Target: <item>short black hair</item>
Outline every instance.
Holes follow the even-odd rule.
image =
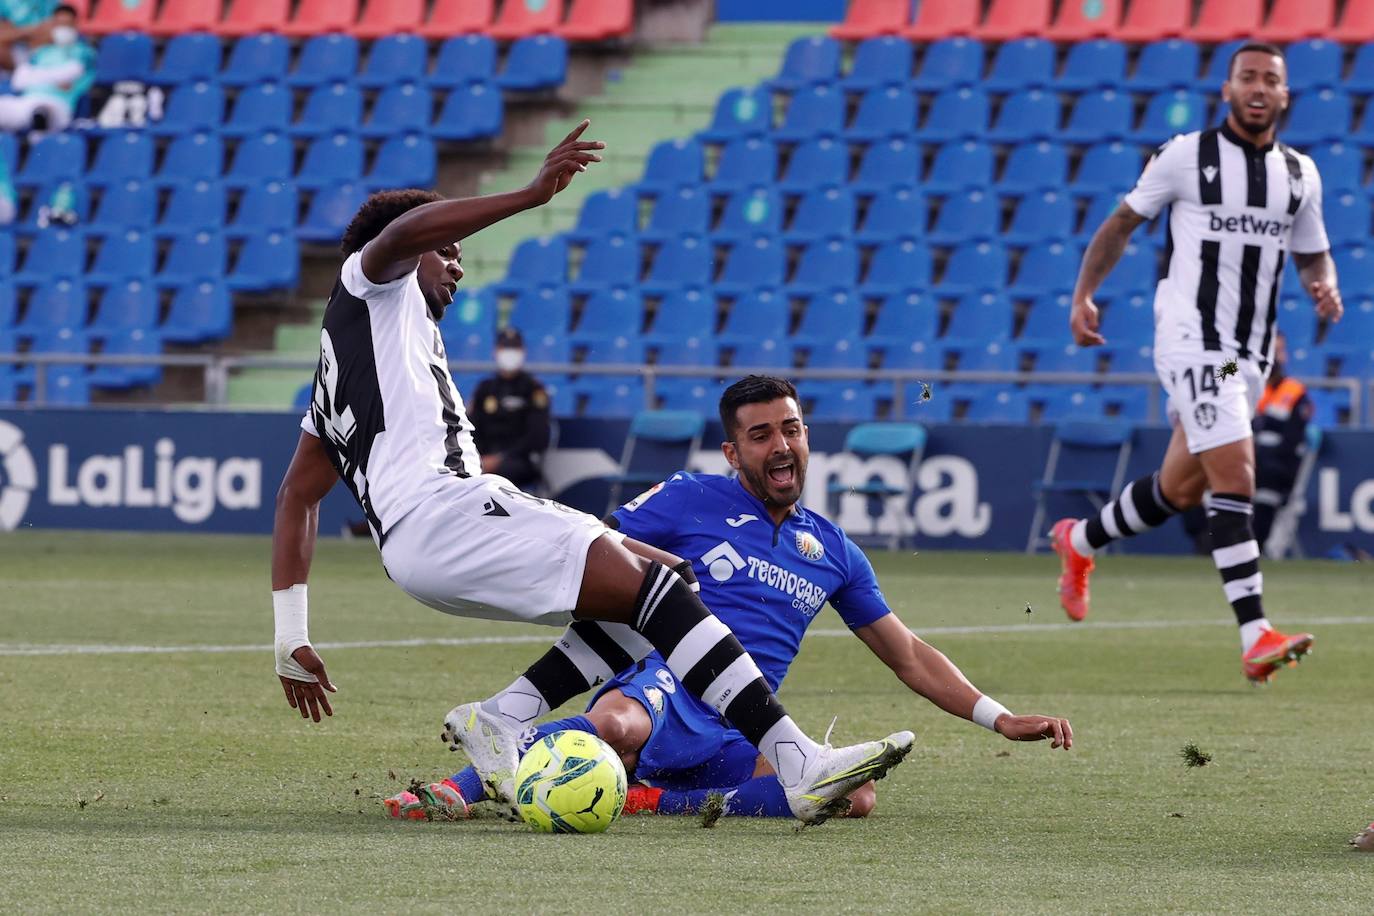
[[[790,381],[778,377],[758,375],[749,375],[732,384],[722,393],[719,403],[719,413],[721,422],[728,440],[734,441],[737,430],[737,410],[744,405],[754,403],[765,403],[789,397],[799,402],[796,388]]]
[[[1233,74],[1235,63],[1241,53],[1254,52],[1259,52],[1279,57],[1283,61],[1286,69],[1286,58],[1282,49],[1277,45],[1266,42],[1256,42],[1252,41],[1244,44],[1233,52],[1228,63],[1227,76],[1228,81]]]
[[[360,250],[396,218],[414,208],[444,199],[434,191],[417,189],[383,191],[371,195],[356,212],[345,231],[341,240],[341,250],[346,257]]]

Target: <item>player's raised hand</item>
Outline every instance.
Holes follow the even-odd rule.
[[[322,659],[314,649],[308,645],[299,647],[291,654],[291,658],[316,680],[311,682],[279,675],[289,705],[300,712],[302,718],[312,718],[316,722],[321,721],[320,710],[332,717],[332,709],[325,691],[336,692],[337,688],[330,682]]]
[[[1072,748],[1073,735],[1069,720],[1061,718],[1037,715],[1029,715],[1017,716],[1009,714],[998,718],[996,724],[998,732],[1010,740],[1021,741],[1036,741],[1050,739],[1052,748]]]
[[[1314,303],[1316,311],[1319,317],[1327,321],[1335,323],[1339,321],[1343,314],[1343,303],[1339,290],[1331,284],[1319,280],[1312,282],[1309,286],[1309,293]]]
[[[539,173],[529,187],[537,193],[540,203],[546,203],[557,193],[565,189],[577,173],[585,171],[590,163],[601,161],[601,156],[594,151],[604,149],[606,145],[600,141],[582,141],[581,136],[590,124],[590,120],[584,119],[556,146],[547,155]]]
[[[1099,333],[1100,311],[1090,297],[1073,303],[1070,320],[1070,326],[1074,342],[1080,346],[1096,346],[1105,344],[1107,340]]]

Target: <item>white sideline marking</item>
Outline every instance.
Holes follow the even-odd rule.
[[[85,644],[0,644],[0,657],[33,656],[154,654],[194,653],[203,654],[246,652],[273,652],[272,644],[151,646],[147,645]],[[1234,626],[1232,620],[1223,619],[1201,621],[1171,621],[1159,620],[1070,623],[927,627],[915,631],[922,636],[1057,632],[1070,631],[1165,629],[1180,627]],[[315,648],[322,650],[388,648],[456,647],[483,645],[552,644],[554,635],[490,636],[316,643]],[[1285,627],[1374,624],[1374,616],[1285,618]],[[816,629],[808,632],[808,637],[837,637],[851,635],[847,629]]]

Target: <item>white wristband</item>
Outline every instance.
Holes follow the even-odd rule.
[[[308,620],[307,585],[302,583],[272,593],[275,628],[274,646],[276,659],[276,672],[281,676],[314,684],[318,680],[291,657],[292,653],[300,647],[309,645]]]
[[[973,722],[992,731],[996,731],[995,722],[1004,713],[1010,715],[1009,710],[1001,704],[985,695],[979,698],[974,707],[971,718]]]

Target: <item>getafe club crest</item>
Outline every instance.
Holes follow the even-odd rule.
[[[653,708],[656,715],[661,716],[664,710],[664,699],[662,691],[655,687],[650,686],[643,689],[644,696],[649,702]]]
[[[798,552],[805,558],[812,561],[820,561],[824,555],[824,547],[817,538],[808,532],[797,532],[795,541]]]

